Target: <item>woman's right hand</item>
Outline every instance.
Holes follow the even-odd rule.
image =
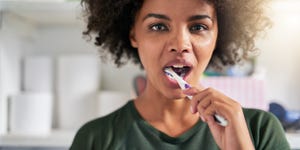
[[[192,88],[185,90],[184,94],[193,96],[191,103],[191,110],[194,114],[198,113],[199,117],[205,122],[207,123],[214,138],[216,143],[221,149],[228,150],[250,150],[254,148],[248,129],[244,116],[241,105],[237,102],[229,97],[218,91],[212,88],[208,88],[201,90],[197,88],[193,87]],[[217,114],[225,118],[228,122],[227,126],[222,126],[218,124],[215,120],[213,115]]]

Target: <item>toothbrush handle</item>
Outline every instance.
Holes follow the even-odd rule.
[[[217,114],[216,115],[215,113],[214,118],[218,124],[224,127],[228,125],[228,123],[226,119],[221,116]]]

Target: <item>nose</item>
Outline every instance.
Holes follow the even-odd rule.
[[[185,53],[187,53],[191,51],[192,47],[191,40],[189,32],[183,29],[175,32],[170,36],[169,44],[168,48],[170,52]]]

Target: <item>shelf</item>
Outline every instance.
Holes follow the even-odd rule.
[[[18,18],[21,19],[27,20],[28,22],[32,22],[33,24],[44,25],[49,25],[56,24],[54,25],[69,24],[78,24],[82,22],[83,22],[81,13],[82,8],[79,1],[71,1],[67,2],[61,1],[2,1],[0,0],[0,10],[2,10],[5,14],[9,14]]]
[[[33,135],[19,135],[11,134],[0,136],[0,147],[62,147],[66,148],[70,146],[75,135],[76,131],[61,131],[57,130],[55,131],[51,131],[53,132],[48,135],[41,135],[37,136]]]

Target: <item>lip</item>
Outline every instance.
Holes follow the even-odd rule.
[[[176,60],[172,60],[166,63],[166,64],[162,69],[163,73],[165,74],[165,73],[164,69],[168,67],[170,67],[176,65],[181,65],[190,67],[190,71],[185,74],[183,78],[185,80],[187,79],[189,75],[192,71],[193,70],[193,66],[192,63],[184,59],[174,59]],[[176,81],[176,80],[170,78],[166,75],[165,75],[168,80],[173,84],[176,84],[178,86],[177,82]]]

